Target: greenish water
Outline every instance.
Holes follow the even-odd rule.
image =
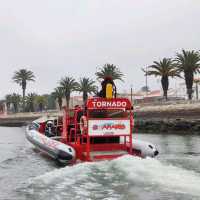
[[[112,200],[117,199],[122,200],[126,199],[137,200],[180,200],[200,200],[200,136],[189,136],[153,134],[134,134],[135,138],[149,141],[157,145],[160,153],[157,159],[142,159],[134,157],[126,156],[115,160],[95,163],[81,163],[74,166],[59,168],[52,160],[33,149],[32,145],[27,142],[24,136],[24,128],[6,128],[0,127],[0,200],[10,200],[14,199],[21,200],[27,199],[32,200],[37,200],[82,199],[106,199]]]

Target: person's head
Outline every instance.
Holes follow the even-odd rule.
[[[46,126],[49,127],[53,127],[53,122],[51,121],[47,121]]]

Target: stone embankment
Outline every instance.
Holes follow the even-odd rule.
[[[165,105],[144,106],[136,107],[135,111],[135,131],[139,132],[152,133],[160,132],[163,133],[184,133],[182,134],[189,133],[195,133],[200,134],[200,103],[189,102],[185,102],[181,104]]]
[[[14,114],[0,115],[0,126],[17,127],[24,126],[36,119],[37,119],[44,116],[54,116],[61,115],[61,112],[58,112],[54,110],[50,110],[52,111],[39,112],[29,113],[20,113]]]
[[[184,102],[179,104],[161,105],[141,105],[135,106],[134,110],[135,120],[135,132],[156,133],[175,133],[186,134],[195,133],[200,134],[200,103],[196,102]],[[22,126],[40,117],[49,114],[47,113],[21,113],[19,114],[3,116],[0,116],[0,126]],[[49,113],[50,115],[53,113]]]
[[[18,127],[26,125],[32,121],[44,115],[43,113],[19,113],[17,114],[12,114],[4,115],[0,115],[0,126],[17,127]]]

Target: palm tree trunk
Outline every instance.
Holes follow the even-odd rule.
[[[66,96],[66,103],[67,109],[69,109],[70,99],[71,98]]]
[[[87,92],[83,92],[83,103],[85,104],[88,98],[88,96]]]
[[[41,113],[43,110],[43,104],[41,103],[39,103],[39,109]]]
[[[184,73],[186,86],[187,88],[188,99],[191,100],[192,98],[193,88],[192,90],[193,86],[193,80],[194,76],[192,71],[185,71]]]
[[[6,103],[7,109],[7,111],[10,111],[10,103]]]
[[[164,92],[164,95],[163,95],[166,101],[168,100],[168,93],[167,95],[168,91],[166,90],[162,91]]]
[[[60,99],[58,99],[59,108],[61,111],[62,107],[62,98]]]
[[[34,106],[32,102],[30,105],[30,107],[29,111],[34,112]]]
[[[69,109],[69,105],[70,101],[68,99],[66,103],[67,103],[67,109]]]
[[[163,90],[163,95],[166,101],[167,99],[168,101],[168,95],[167,95],[169,84],[168,76],[162,76],[161,81],[162,86]]]
[[[18,107],[16,103],[13,104],[14,108],[14,112],[17,113],[18,111]]]
[[[65,93],[66,103],[67,109],[69,109],[70,105],[70,93]]]
[[[198,83],[196,83],[196,100],[198,100]]]
[[[25,110],[25,89],[23,87],[23,97],[22,101],[23,105],[23,113]]]
[[[189,100],[192,100],[192,93],[193,93],[192,89],[187,89],[188,97]]]

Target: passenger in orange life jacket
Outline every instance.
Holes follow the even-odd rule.
[[[106,87],[108,83],[112,84],[113,88],[113,92],[115,99],[116,97],[116,92],[117,94],[116,87],[113,80],[112,81],[112,77],[108,76],[106,77],[105,78],[101,83],[102,89],[99,93],[98,96],[101,97],[106,98]]]

